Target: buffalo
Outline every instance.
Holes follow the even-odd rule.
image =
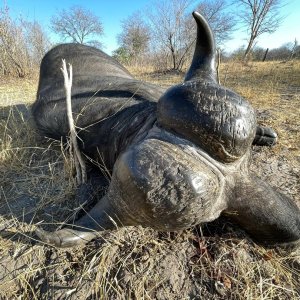
[[[184,229],[200,223],[213,221],[222,214],[226,214],[258,241],[267,244],[296,244],[300,238],[300,210],[292,200],[274,190],[249,170],[251,144],[270,145],[276,141],[276,133],[271,129],[258,126],[255,111],[249,103],[238,94],[218,84],[215,65],[215,42],[211,28],[203,16],[194,11],[193,15],[197,25],[197,38],[193,60],[183,82],[166,90],[155,85],[137,80],[118,62],[98,49],[80,44],[62,44],[50,50],[42,60],[37,98],[32,109],[36,125],[43,135],[56,139],[66,139],[69,133],[65,101],[64,84],[60,68],[62,58],[73,65],[72,109],[78,133],[78,140],[81,150],[95,161],[101,161],[112,173],[108,191],[92,209],[73,224],[55,232],[47,232],[38,227],[36,233],[42,241],[61,247],[68,247],[85,243],[96,237],[99,231],[115,229],[120,226],[141,225],[164,231],[174,231]]]

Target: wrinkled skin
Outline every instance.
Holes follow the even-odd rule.
[[[62,247],[67,247],[85,243],[97,236],[97,232],[123,226],[140,225],[168,231],[181,230],[197,224],[214,220],[224,213],[237,222],[257,240],[266,244],[297,243],[300,237],[300,213],[293,201],[278,193],[249,171],[249,159],[252,144],[271,145],[276,141],[276,134],[270,129],[257,126],[255,112],[249,103],[239,95],[217,83],[214,64],[215,47],[213,34],[205,19],[199,13],[193,13],[198,27],[196,48],[193,60],[184,82],[164,91],[156,86],[135,80],[124,67],[99,50],[86,46],[74,44],[61,45],[51,50],[42,61],[37,99],[33,107],[33,113],[37,126],[45,135],[58,139],[67,136],[69,129],[67,121],[62,77],[60,67],[62,57],[73,66],[74,73],[72,96],[72,105],[82,151],[96,160],[101,156],[108,168],[112,170],[112,177],[107,194],[85,215],[70,228],[66,228],[52,233],[37,229],[38,236],[45,242]]]

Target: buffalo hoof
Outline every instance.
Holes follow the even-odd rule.
[[[58,247],[64,248],[73,247],[79,245],[83,245],[90,241],[98,236],[95,232],[84,232],[78,231],[71,229],[63,229],[56,232],[49,232],[37,227],[35,231],[36,234],[40,240],[47,244],[49,244]]]

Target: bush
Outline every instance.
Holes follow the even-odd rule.
[[[43,56],[50,47],[51,46],[48,38],[46,34],[42,29],[41,25],[37,22],[30,22],[20,19],[16,21],[11,18],[8,7],[5,7],[0,10],[0,55],[1,59],[0,64],[0,76],[9,76],[24,77],[29,75],[38,69],[41,60]]]

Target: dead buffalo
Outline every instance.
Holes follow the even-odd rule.
[[[45,55],[41,65],[39,86],[36,101],[33,106],[33,114],[38,128],[44,135],[58,139],[69,134],[62,75],[60,69],[62,57],[73,66],[72,108],[76,122],[81,149],[95,160],[101,155],[107,167],[113,171],[107,194],[93,208],[70,228],[66,228],[52,233],[37,229],[37,233],[43,241],[58,246],[67,247],[86,242],[94,238],[98,231],[114,229],[118,226],[140,225],[167,231],[181,230],[197,224],[214,220],[224,212],[237,222],[257,240],[268,244],[297,242],[300,237],[300,215],[298,207],[287,197],[278,193],[249,170],[249,159],[252,144],[272,144],[277,136],[272,130],[258,127],[254,110],[249,103],[236,93],[219,85],[216,79],[215,60],[215,44],[213,34],[206,20],[196,11],[193,15],[197,23],[197,40],[193,60],[183,83],[173,86],[166,91],[155,85],[135,80],[123,66],[100,50],[79,44],[68,44],[57,46]]]

